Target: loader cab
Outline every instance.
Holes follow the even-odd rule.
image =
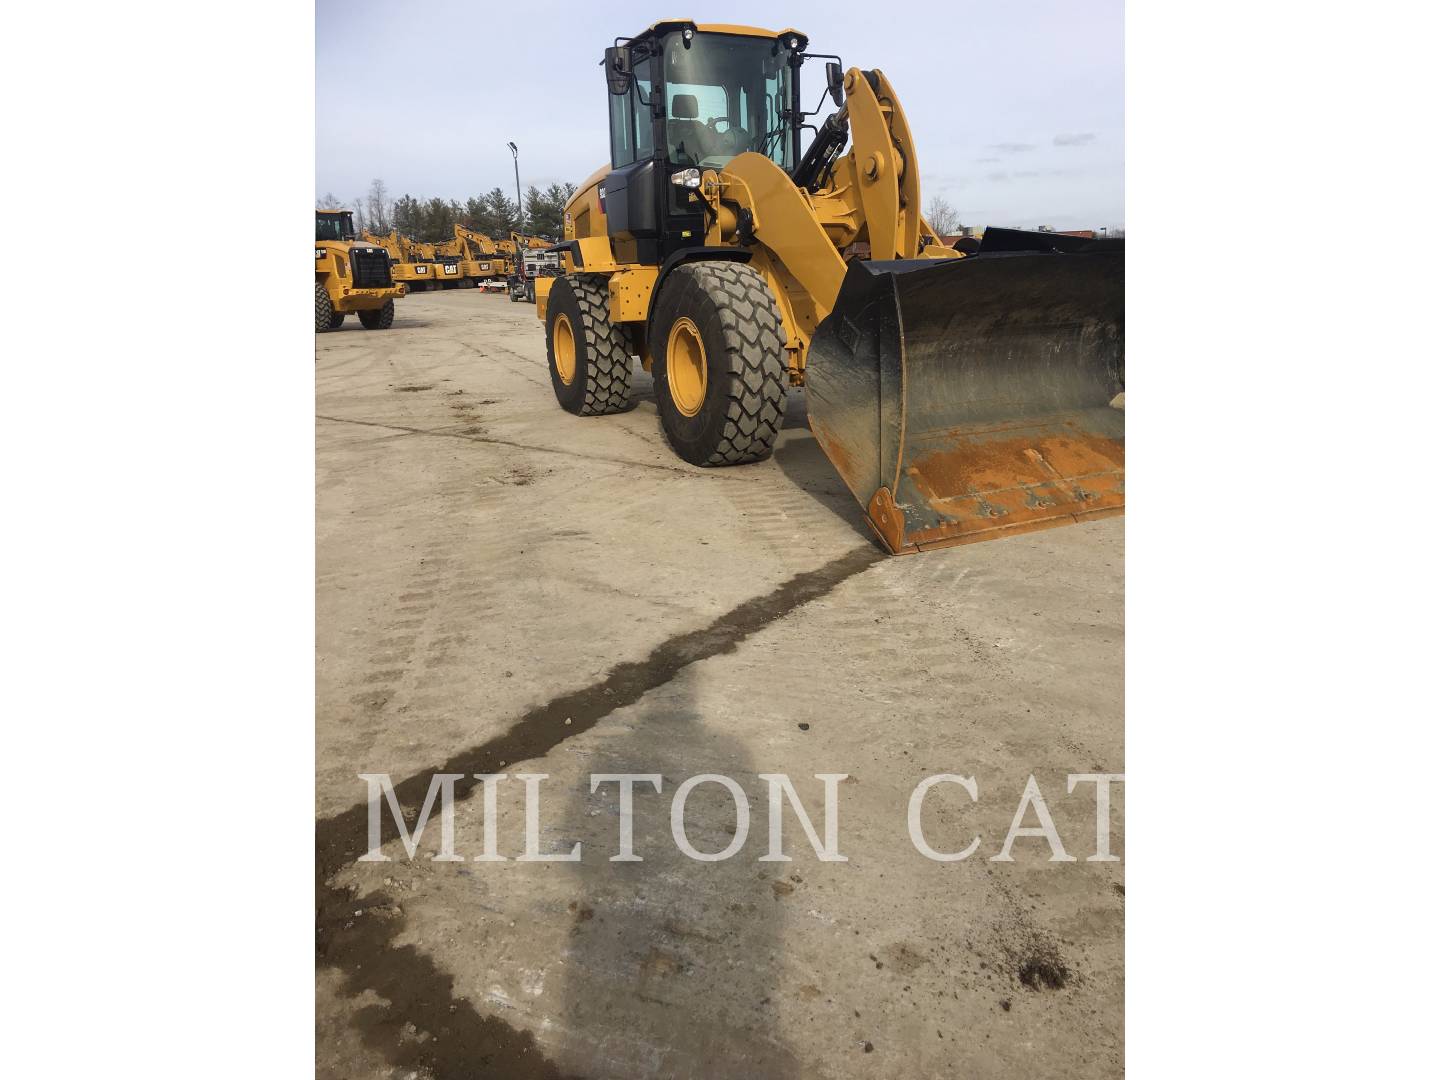
[[[656,265],[681,249],[704,244],[704,216],[690,195],[704,169],[721,169],[740,153],[760,152],[789,173],[799,160],[800,127],[799,70],[808,39],[797,31],[774,32],[733,26],[714,27],[679,21],[662,23],[606,51],[605,66],[610,95],[611,170],[601,185],[601,199],[610,235],[625,248],[634,243],[633,261]]]
[[[316,209],[316,241],[348,242],[356,240],[351,210],[324,210]]]

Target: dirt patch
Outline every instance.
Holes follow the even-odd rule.
[[[649,952],[642,962],[641,971],[643,975],[663,978],[684,972],[686,966],[684,961],[674,954],[652,946]]]
[[[413,393],[427,391],[435,389],[433,384],[431,385],[405,385],[392,388],[394,392],[405,393]]]
[[[568,909],[577,922],[583,922],[590,921],[594,916],[594,910],[586,904],[573,901],[568,905]]]
[[[1030,943],[1030,949],[1016,959],[1016,975],[1022,985],[1032,991],[1063,989],[1071,979],[1072,973],[1053,945],[1037,938]]]
[[[927,958],[909,945],[905,943],[897,943],[883,948],[882,953],[888,960],[894,970],[903,975],[911,974],[927,963]]]

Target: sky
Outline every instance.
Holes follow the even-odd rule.
[[[882,69],[897,90],[918,149],[923,200],[943,195],[968,225],[1051,226],[1060,229],[1124,226],[1123,2],[1117,0],[957,0],[946,3],[755,3],[748,0],[674,8],[645,2],[497,4],[440,0],[421,2],[316,0],[316,194],[332,193],[349,204],[378,176],[391,194],[460,199],[498,187],[513,193],[515,182],[509,140],[519,145],[522,186],[581,180],[608,161],[607,95],[600,63],[605,46],[665,18],[684,18],[804,31],[813,52],[839,54],[848,66]],[[808,110],[821,96],[825,70],[818,60],[802,68],[802,100]]]

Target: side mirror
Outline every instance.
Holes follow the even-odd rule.
[[[629,92],[632,79],[632,66],[631,51],[628,45],[606,48],[604,62],[609,90],[612,95],[622,96]]]
[[[843,90],[844,76],[840,62],[830,61],[826,63],[827,88],[836,106],[840,107],[844,105],[844,94]]]

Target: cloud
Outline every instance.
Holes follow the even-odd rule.
[[[1033,144],[1005,142],[1007,143],[990,144],[988,148],[999,152],[1008,154],[1028,152],[1036,148]]]
[[[1079,171],[1074,169],[1046,169],[1044,170],[1029,170],[997,171],[987,174],[984,178],[987,182],[997,184],[1019,181],[1053,178],[1070,178],[1079,175]]]
[[[1097,136],[1092,132],[1085,132],[1081,133],[1065,133],[1054,135],[1053,144],[1058,147],[1067,147],[1082,146],[1093,142]]]
[[[921,182],[923,191],[942,191],[957,187],[965,187],[973,182],[973,177],[968,175],[948,173],[922,173]]]
[[[995,157],[975,158],[976,163],[988,164],[989,163],[997,163],[1002,159]]]

